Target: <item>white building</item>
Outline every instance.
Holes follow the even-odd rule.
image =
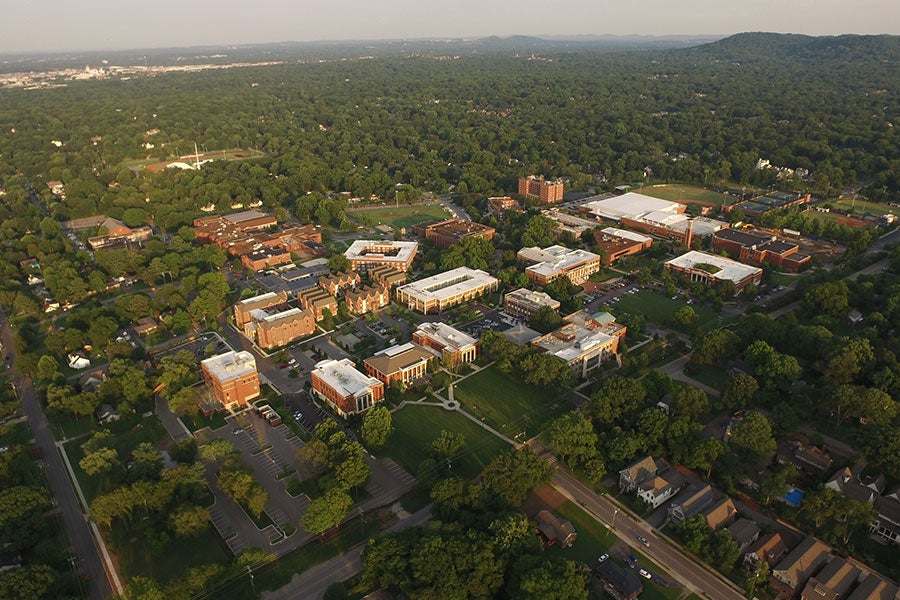
[[[761,268],[748,265],[720,256],[697,251],[689,251],[681,256],[666,262],[664,268],[679,272],[689,277],[692,282],[700,282],[711,286],[723,281],[732,281],[738,291],[750,283],[758,285],[761,281],[763,272]]]
[[[350,261],[354,270],[364,272],[373,267],[380,266],[389,266],[404,272],[408,270],[418,249],[418,243],[405,241],[363,240],[358,240],[353,242],[344,254]]]
[[[418,281],[406,284],[397,288],[397,300],[412,310],[417,310],[425,314],[432,312],[440,312],[455,305],[470,300],[497,289],[499,281],[484,271],[465,267],[460,267]]]
[[[600,270],[601,259],[599,255],[579,249],[572,250],[560,245],[554,245],[543,249],[536,247],[522,248],[517,255],[517,259],[531,264],[525,270],[526,275],[533,281],[542,286],[546,285],[559,277],[566,276],[575,284],[581,283]]]

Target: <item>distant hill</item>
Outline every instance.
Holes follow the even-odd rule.
[[[858,61],[887,61],[896,64],[900,59],[900,36],[884,35],[847,35],[818,37],[796,34],[785,34],[762,32],[750,32],[733,35],[707,44],[677,51],[689,56],[726,60],[749,62],[772,59],[782,60],[787,58],[806,62],[831,61],[853,62]]]

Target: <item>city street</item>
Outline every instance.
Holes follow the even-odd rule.
[[[89,578],[90,597],[97,600],[107,598],[114,593],[111,577],[118,582],[116,573],[108,574],[101,560],[100,553],[90,531],[87,518],[80,507],[61,456],[56,447],[53,432],[43,412],[30,379],[18,373],[11,373],[22,404],[22,409],[29,422],[37,445],[41,452],[43,469],[66,528],[71,545],[71,551],[78,557],[78,570]],[[8,325],[5,314],[0,310],[2,325],[1,337],[14,366],[15,362],[13,334]],[[122,592],[121,588],[117,586],[116,592]]]

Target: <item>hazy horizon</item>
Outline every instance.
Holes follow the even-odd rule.
[[[750,30],[813,35],[866,34],[900,34],[900,4],[894,0],[765,0],[740,4],[711,0],[683,0],[677,4],[666,0],[644,0],[639,11],[634,5],[606,0],[560,0],[553,5],[535,0],[512,2],[461,0],[452,3],[406,0],[381,1],[341,0],[307,7],[278,0],[260,0],[254,4],[232,0],[178,2],[167,0],[130,5],[112,0],[84,0],[75,3],[58,0],[32,0],[5,8],[6,23],[23,25],[9,28],[0,40],[0,54],[93,51],[325,41],[373,41],[397,39],[451,39],[518,35],[557,37],[588,35],[649,36],[725,36]]]

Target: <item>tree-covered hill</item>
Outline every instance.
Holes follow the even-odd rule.
[[[882,61],[893,64],[895,69],[900,57],[900,36],[884,35],[847,35],[818,37],[796,34],[785,34],[762,32],[749,32],[736,34],[711,43],[684,50],[684,55],[698,57],[705,56],[713,59],[743,61],[772,61],[795,60],[807,62],[832,62]]]

